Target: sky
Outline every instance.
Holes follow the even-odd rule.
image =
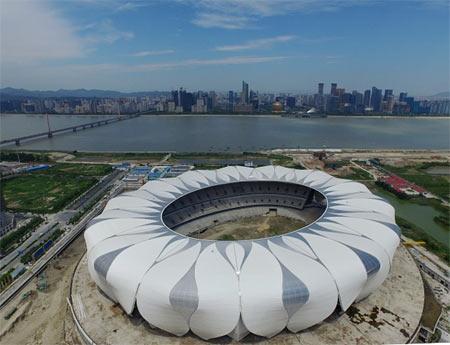
[[[382,89],[391,88],[397,93],[407,90],[411,95],[426,96],[450,90],[449,2],[445,0],[149,0],[145,1],[109,0],[0,0],[1,86],[41,90],[91,88],[124,91],[170,90],[181,86],[191,90],[239,90],[242,80],[247,81],[252,89],[264,92],[305,92],[314,91],[318,82],[325,82],[327,92],[330,82],[337,82],[340,88],[363,90],[375,86]]]

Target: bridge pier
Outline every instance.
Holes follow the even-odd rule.
[[[16,139],[15,141],[15,145],[18,146],[20,146],[20,139]]]
[[[77,130],[77,128],[75,127],[71,130],[74,132],[78,131]]]
[[[53,137],[53,133],[52,132],[48,132],[48,138],[52,138]]]

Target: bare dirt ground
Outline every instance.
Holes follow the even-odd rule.
[[[450,161],[450,151],[444,150],[390,150],[340,150],[336,151],[326,151],[326,160],[345,160],[358,159],[362,160],[367,159],[377,158],[386,163],[401,166],[417,163],[432,161]],[[294,150],[276,150],[276,152],[286,154],[293,157],[295,163],[303,163],[306,167],[311,169],[318,168],[323,169],[323,162],[315,157],[313,152]]]
[[[41,345],[66,344],[71,345],[80,344],[72,331],[71,323],[71,319],[67,311],[67,299],[69,293],[72,274],[77,263],[85,251],[84,239],[81,235],[73,244],[64,251],[62,255],[53,261],[44,272],[47,283],[47,289],[44,291],[37,291],[37,278],[24,289],[0,311],[0,328],[9,326],[3,317],[15,307],[19,309],[10,317],[18,319],[13,325],[0,339],[0,344],[9,345]],[[21,302],[23,294],[32,290],[32,296]]]
[[[277,215],[265,215],[261,216],[253,216],[220,224],[210,228],[201,234],[198,238],[216,240],[216,239],[227,240],[234,240],[253,239],[277,235],[296,230],[306,225],[307,223],[301,220],[286,217]]]

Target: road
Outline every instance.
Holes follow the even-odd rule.
[[[20,263],[20,256],[26,252],[27,248],[40,238],[44,239],[50,236],[51,232],[49,231],[59,225],[63,225],[65,226],[72,216],[76,214],[80,209],[98,196],[106,192],[106,189],[110,187],[116,181],[123,177],[124,173],[116,170],[110,174],[103,178],[94,186],[73,202],[63,210],[55,214],[47,215],[47,222],[34,231],[29,238],[22,243],[19,247],[0,260],[0,274],[6,273],[9,269],[14,268]]]
[[[12,298],[39,273],[40,273],[53,258],[58,255],[79,235],[83,232],[87,224],[96,216],[102,212],[105,202],[99,202],[96,206],[83,217],[79,223],[74,226],[71,230],[66,232],[56,243],[22,275],[17,279],[4,291],[0,295],[0,309],[4,307],[8,301]],[[113,197],[121,192],[123,187],[122,183],[116,183],[110,192],[108,197]]]

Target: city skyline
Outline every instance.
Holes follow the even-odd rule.
[[[265,92],[314,92],[316,83],[323,81],[326,85],[337,79],[349,89],[364,89],[375,84],[399,90],[406,89],[413,95],[428,96],[449,90],[449,60],[448,5],[447,1],[341,1],[337,4],[329,0],[303,1],[232,1],[232,5],[223,1],[187,1],[149,2],[113,0],[97,0],[78,3],[49,1],[23,2],[2,2],[1,86],[31,89],[110,89],[124,91],[153,90],[170,90],[182,85],[189,89],[204,89],[226,91],[235,88],[236,79],[249,80],[255,89]]]
[[[282,93],[267,93],[256,91],[243,79],[240,91],[217,92],[213,90],[206,91],[202,90],[190,91],[183,87],[170,91],[162,91],[127,93],[99,90],[85,90],[31,91],[7,88],[0,90],[2,97],[0,104],[0,111],[10,113],[31,113],[78,114],[169,113],[253,113],[322,114],[353,115],[357,114],[416,115],[443,115],[448,116],[450,107],[449,95],[444,93],[433,97],[414,97],[405,90],[398,92],[388,88],[380,89],[374,86],[360,91],[349,90],[334,81],[327,90],[323,82],[318,83],[315,93],[302,94]]]

